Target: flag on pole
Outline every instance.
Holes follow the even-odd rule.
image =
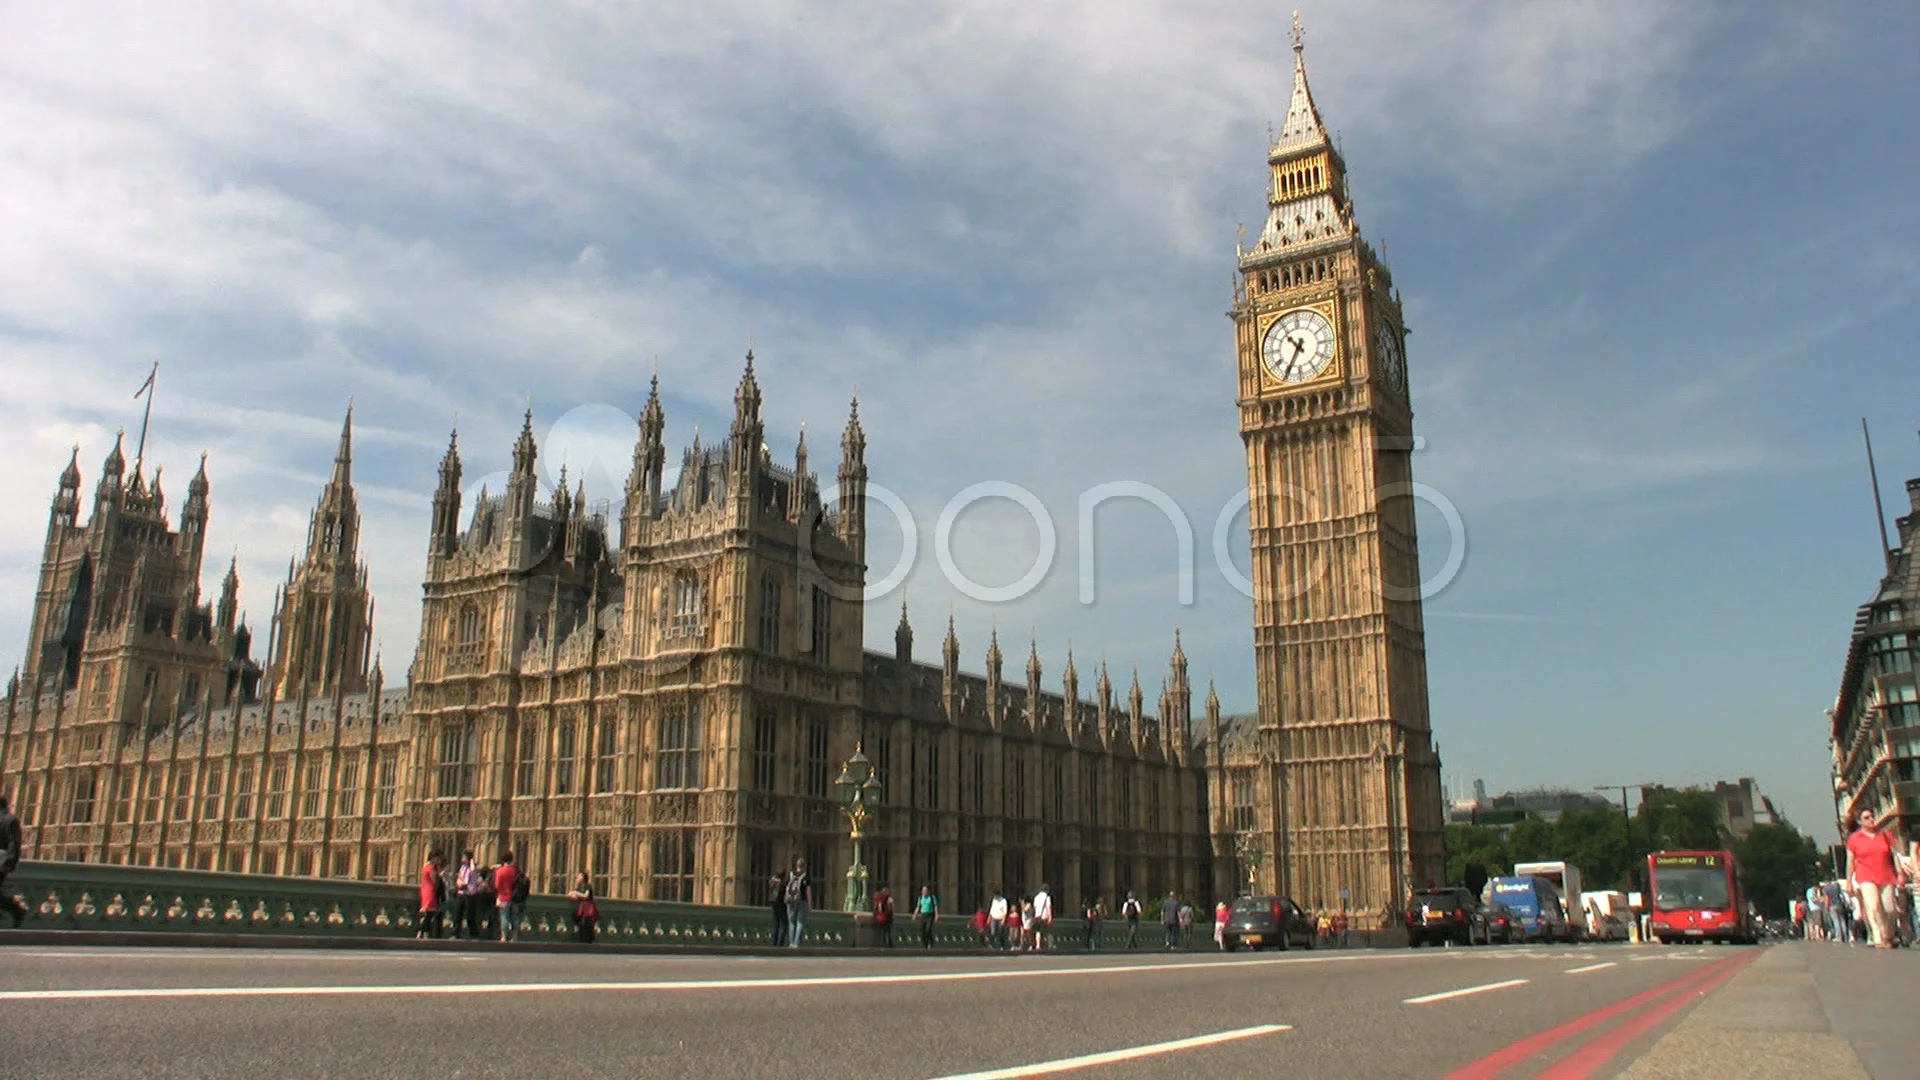
[[[136,400],[150,393],[154,386],[157,373],[157,360],[147,378],[133,396]]]

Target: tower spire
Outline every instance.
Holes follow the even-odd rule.
[[[1327,138],[1323,123],[1311,95],[1304,60],[1304,37],[1298,11],[1294,15],[1292,34],[1292,48],[1295,54],[1295,64],[1292,93],[1288,111],[1277,140],[1272,147],[1273,156],[1278,156],[1326,144]]]

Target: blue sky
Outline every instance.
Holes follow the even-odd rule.
[[[790,4],[500,5],[446,20],[383,5],[161,5],[11,5],[0,17],[0,495],[0,652],[21,652],[52,483],[76,441],[88,487],[151,359],[163,362],[151,449],[177,501],[200,450],[210,452],[213,551],[239,550],[245,606],[257,624],[304,530],[349,395],[357,402],[359,484],[389,672],[411,657],[433,470],[456,414],[473,485],[502,470],[529,392],[549,465],[587,473],[590,499],[613,497],[656,361],[673,444],[724,431],[746,343],[756,343],[776,456],[808,425],[814,466],[830,478],[849,397],[859,392],[873,478],[909,505],[923,539],[905,589],[928,657],[951,606],[972,668],[995,625],[1015,670],[1033,633],[1052,684],[1072,642],[1085,685],[1103,653],[1123,688],[1136,664],[1151,701],[1178,625],[1198,678],[1215,677],[1229,710],[1252,708],[1250,607],[1206,555],[1215,517],[1245,482],[1227,320],[1236,225],[1261,219],[1266,125],[1286,111],[1288,13],[1253,3],[875,4],[831,11]],[[1904,5],[1372,3],[1304,10],[1315,97],[1347,154],[1362,230],[1386,249],[1408,311],[1418,476],[1459,509],[1467,558],[1428,607],[1433,719],[1451,780],[1501,788],[1754,777],[1804,826],[1829,825],[1824,728],[1854,607],[1873,591],[1878,567],[1857,421],[1873,421],[1891,506],[1920,466],[1915,358],[1920,206],[1912,199],[1920,13]],[[948,498],[986,480],[1033,490],[1058,525],[1060,558],[1035,592],[1008,604],[969,600],[939,572],[930,534]],[[1077,494],[1112,480],[1155,485],[1191,517],[1201,553],[1195,602],[1179,603],[1170,530],[1145,504],[1112,504],[1098,518],[1095,603],[1078,600]],[[964,513],[953,535],[957,564],[983,585],[1016,580],[1037,553],[1038,530],[1000,500]],[[890,646],[898,593],[873,602],[867,640]],[[1443,564],[1450,536],[1428,515],[1425,565]],[[898,538],[879,537],[872,560],[890,564]]]

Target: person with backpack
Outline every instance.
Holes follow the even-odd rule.
[[[569,900],[574,901],[574,908],[571,916],[575,939],[578,943],[589,944],[595,942],[598,914],[593,891],[588,875],[583,869],[576,877],[573,888],[567,895]]]
[[[893,948],[892,929],[895,912],[894,902],[889,888],[883,885],[875,895],[873,905],[874,924],[880,935],[882,948]]]
[[[1087,950],[1097,950],[1102,947],[1104,906],[1100,897],[1092,896],[1086,901],[1084,915],[1084,927]]]
[[[513,898],[525,874],[515,865],[513,851],[506,850],[501,853],[499,866],[493,873],[493,887],[495,898],[495,912],[498,922],[499,941],[506,942],[517,940],[519,929],[519,917],[513,906]]]
[[[516,868],[511,888],[505,895],[508,901],[504,907],[498,906],[498,897],[495,898],[496,912],[501,924],[501,940],[517,940],[519,929],[524,919],[526,906],[530,896],[531,886],[530,875]]]
[[[1136,949],[1142,908],[1134,893],[1129,891],[1123,904],[1121,913],[1127,924],[1127,949]]]
[[[919,924],[922,949],[931,950],[935,937],[934,933],[939,915],[938,900],[929,886],[923,886],[915,906],[915,915]]]
[[[771,947],[777,948],[786,946],[789,930],[785,894],[788,877],[786,871],[776,871],[769,880],[769,904],[772,922],[772,929],[770,941]]]
[[[0,907],[4,907],[11,916],[15,928],[21,926],[28,913],[28,909],[6,889],[5,880],[16,869],[21,857],[22,835],[18,817],[12,813],[8,799],[0,795]]]
[[[788,948],[799,948],[803,940],[807,915],[813,903],[814,895],[805,859],[795,859],[794,868],[787,881],[785,891],[785,901],[788,943]]]

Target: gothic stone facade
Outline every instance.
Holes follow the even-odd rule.
[[[165,523],[157,487],[110,455],[88,524],[78,525],[78,464],[60,477],[27,664],[12,687],[0,736],[0,783],[19,794],[33,857],[406,881],[430,848],[511,850],[553,891],[585,868],[605,895],[709,903],[756,903],[777,866],[805,856],[834,898],[851,852],[831,784],[857,746],[874,759],[886,798],[869,835],[873,880],[903,888],[929,882],[964,908],[998,887],[1031,891],[1046,882],[1068,897],[1165,892],[1204,898],[1225,887],[1208,824],[1206,766],[1192,740],[1187,661],[1177,642],[1155,714],[1146,712],[1138,675],[1121,703],[1103,666],[1089,702],[1069,661],[1059,693],[1047,691],[1031,650],[1024,685],[1005,684],[996,634],[983,676],[964,674],[951,622],[938,666],[916,662],[904,605],[891,655],[863,649],[866,445],[856,406],[842,435],[836,506],[824,507],[803,436],[791,467],[775,464],[764,443],[760,392],[749,355],[726,442],[686,450],[674,487],[665,490],[664,414],[656,385],[642,411],[633,465],[617,520],[564,480],[542,491],[530,412],[514,447],[507,489],[463,506],[458,446],[448,446],[432,503],[420,638],[406,690],[383,690],[352,485],[350,415],[302,557],[277,592],[265,672],[251,660],[231,568],[216,612],[198,605],[198,564],[209,490],[203,466],[178,530]]]
[[[1234,301],[1242,435],[1247,449],[1255,606],[1256,731],[1209,734],[1229,754],[1224,796],[1216,801],[1216,830],[1224,829],[1240,801],[1267,858],[1261,882],[1311,907],[1388,913],[1415,887],[1444,880],[1443,805],[1437,748],[1431,741],[1410,456],[1413,432],[1404,361],[1404,324],[1389,270],[1359,234],[1340,153],[1328,137],[1309,90],[1296,20],[1294,85],[1288,115],[1269,156],[1268,218],[1255,245],[1241,249]]]

